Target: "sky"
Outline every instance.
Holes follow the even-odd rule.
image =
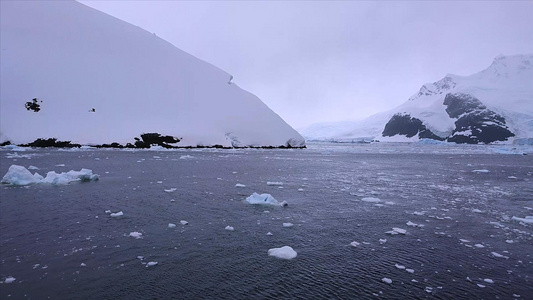
[[[376,113],[389,110],[401,104],[418,91],[423,84],[440,80],[447,74],[470,75],[487,68],[496,56],[533,53],[533,1],[271,1],[78,1],[84,4],[152,32],[179,48],[232,74],[237,85],[257,96],[294,128],[302,129],[314,123],[362,119]]]

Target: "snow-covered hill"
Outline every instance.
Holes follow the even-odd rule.
[[[258,98],[234,84],[229,74],[179,49],[151,33],[74,1],[1,1],[1,46],[0,139],[0,143],[8,141],[18,144],[32,142],[39,138],[85,144],[135,143],[134,137],[141,146],[152,139],[154,143],[176,146],[285,146],[300,147],[305,145],[304,139]]]
[[[448,75],[439,81],[425,85],[405,103],[392,110],[377,114],[359,122],[349,122],[322,124],[316,124],[300,132],[308,139],[348,141],[360,138],[373,139],[384,141],[410,141],[426,138],[438,139],[459,143],[485,143],[518,141],[533,137],[533,53],[528,55],[498,56],[488,68],[470,76]]]

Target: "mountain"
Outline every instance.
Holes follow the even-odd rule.
[[[315,124],[300,132],[308,139],[347,141],[354,141],[360,139],[387,141],[412,141],[425,138],[458,143],[468,143],[519,142],[533,138],[533,54],[526,55],[498,56],[488,68],[470,76],[448,75],[436,82],[423,85],[420,90],[403,104],[389,111],[377,114],[359,122],[347,122]]]
[[[0,94],[0,143],[9,141],[16,144],[41,145],[51,144],[62,145],[70,144],[130,146],[148,147],[152,143],[168,147],[178,146],[271,147],[304,147],[306,142],[300,135],[254,95],[238,87],[230,74],[177,48],[154,34],[74,1],[1,1],[0,68],[1,87]]]

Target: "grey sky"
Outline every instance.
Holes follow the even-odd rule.
[[[533,1],[490,1],[486,2],[476,1],[411,1],[372,2],[354,1],[296,1],[292,2],[282,1],[123,1],[84,1],[80,2],[152,32],[190,54],[213,64],[233,75],[235,83],[258,96],[293,127],[300,128],[316,122],[365,118],[374,113],[391,109],[404,102],[425,83],[439,80],[447,74],[469,75],[488,67],[496,55],[533,53]]]

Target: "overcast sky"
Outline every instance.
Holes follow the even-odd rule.
[[[437,81],[447,74],[470,75],[488,67],[497,55],[533,53],[533,1],[490,1],[486,2],[476,1],[396,1],[386,2],[338,1],[263,1],[122,1],[79,1],[87,5],[152,32],[179,48],[232,74],[237,85],[253,93],[295,128],[301,128],[316,122],[360,119],[375,113],[391,109],[404,102],[425,83]]]

